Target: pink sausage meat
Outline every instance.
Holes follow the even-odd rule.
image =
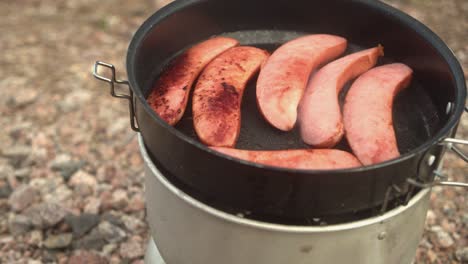
[[[301,136],[304,142],[312,146],[322,148],[330,148],[336,145],[341,139],[344,133],[341,111],[338,100],[338,96],[345,83],[355,78],[370,69],[376,64],[378,57],[383,55],[383,48],[379,46],[343,57],[328,64],[318,71],[312,78],[307,87],[299,107],[298,114]]]
[[[337,57],[345,51],[347,44],[346,39],[338,36],[320,34],[301,37],[285,43],[274,52],[267,61],[261,70],[258,78],[256,94],[259,108],[265,119],[273,126],[284,131],[289,131],[294,127],[297,117],[297,108],[302,96],[311,72],[320,65]]]
[[[412,76],[412,70],[406,65],[399,63],[395,63],[374,68],[359,77],[354,83],[346,96],[343,114],[343,119],[347,139],[356,157],[365,165],[370,165],[396,158],[400,155],[397,144],[393,123],[392,110],[394,98],[398,92],[405,88],[410,84]]]

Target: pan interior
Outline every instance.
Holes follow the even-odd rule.
[[[435,104],[419,80],[418,72],[416,69],[410,87],[404,90],[395,98],[393,110],[394,125],[399,149],[402,154],[406,153],[419,146],[431,138],[439,130],[441,121]],[[250,81],[245,90],[241,109],[242,113],[241,118],[242,122],[240,135],[236,147],[241,149],[264,150],[275,150],[286,149],[309,148],[301,139],[297,125],[291,132],[282,132],[268,124],[259,112],[256,100],[256,85],[257,75]],[[240,40],[241,44],[259,47],[272,52],[285,42],[311,32],[304,32],[280,30],[243,30],[221,34]],[[192,138],[197,139],[193,126],[191,99],[188,104],[185,114],[175,128]],[[151,90],[153,84],[168,63],[186,49],[182,49],[175,53],[167,60],[154,69],[153,76],[145,87],[145,95],[147,96]],[[348,38],[348,48],[343,56],[355,52],[375,46],[380,43],[376,41],[374,45],[365,46],[356,44],[353,40]],[[348,151],[352,151],[344,137],[336,148]],[[341,107],[352,80],[344,88],[340,94],[339,99]],[[398,61],[386,56],[379,60],[378,66]]]

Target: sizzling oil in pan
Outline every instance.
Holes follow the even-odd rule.
[[[393,111],[394,123],[399,149],[402,154],[406,153],[419,146],[432,137],[438,129],[440,120],[435,105],[419,83],[415,72],[410,87],[402,91],[395,99]],[[245,90],[241,109],[242,113],[241,119],[242,123],[240,135],[236,147],[240,149],[265,150],[296,149],[309,147],[301,140],[298,127],[289,132],[282,132],[269,125],[259,112],[256,100],[256,88],[257,74],[249,83]],[[309,33],[291,31],[263,30],[255,30],[251,31],[242,31],[222,34],[239,40],[241,44],[255,46],[273,52],[282,44],[287,41]],[[193,126],[191,99],[189,99],[186,111],[183,117],[175,127],[192,138],[198,139]],[[377,42],[372,46],[364,47],[353,44],[352,40],[348,40],[348,48],[343,56],[352,53],[375,46],[380,43]],[[344,137],[336,148],[348,151],[352,151]],[[348,82],[340,94],[340,104],[343,105],[345,96],[352,82]],[[379,59],[379,65],[395,62],[390,58],[384,57]],[[152,85],[164,66],[156,70],[155,78],[148,87],[147,95],[151,89]],[[176,57],[181,51],[170,58]]]

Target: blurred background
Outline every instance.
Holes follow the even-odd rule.
[[[142,258],[146,247],[148,228],[145,222],[142,163],[138,150],[135,133],[129,128],[128,107],[125,102],[114,99],[109,95],[107,86],[91,77],[93,61],[100,60],[116,64],[119,78],[126,79],[124,64],[127,46],[134,32],[145,19],[168,1],[146,0],[1,0],[0,5],[0,124],[2,131],[0,135],[0,263],[143,263]],[[427,217],[426,229],[418,250],[416,263],[468,263],[468,192],[462,189],[450,188],[435,188],[431,198],[431,208]],[[468,71],[468,0],[387,0],[386,2],[408,13],[427,25],[444,39],[463,65],[466,78]],[[446,158],[446,170],[451,180],[468,181],[468,169],[463,161],[450,154]],[[468,139],[468,119],[465,115],[459,128],[458,137]]]

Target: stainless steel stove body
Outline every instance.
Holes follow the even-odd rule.
[[[141,151],[145,162],[146,176],[146,195],[148,219],[152,237],[157,247],[150,244],[146,258],[146,263],[187,264],[239,264],[254,263],[258,264],[311,263],[345,263],[378,264],[412,263],[424,228],[425,219],[429,204],[430,189],[424,189],[414,196],[407,205],[398,207],[380,216],[350,223],[315,227],[282,225],[250,220],[223,212],[206,205],[189,196],[169,182],[156,167],[147,154],[140,137]]]

